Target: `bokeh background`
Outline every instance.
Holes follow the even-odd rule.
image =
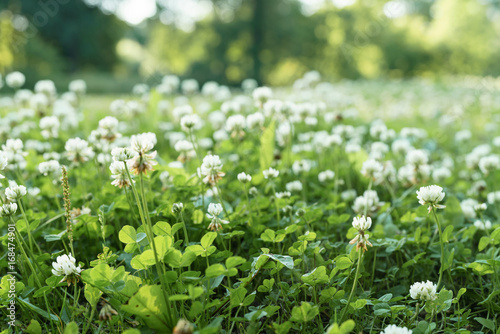
[[[175,74],[185,78],[195,78],[201,83],[212,80],[231,86],[239,85],[244,78],[254,78],[261,84],[282,86],[290,84],[309,70],[317,70],[328,80],[357,79],[399,79],[423,77],[435,80],[451,76],[498,76],[500,72],[500,0],[190,0],[1,0],[0,5],[0,74],[18,70],[26,74],[28,89],[38,80],[50,78],[59,86],[66,87],[69,81],[80,77],[87,81],[90,93],[109,93],[129,92],[134,83],[144,82],[154,85],[166,74]]]

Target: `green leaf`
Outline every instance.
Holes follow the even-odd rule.
[[[214,264],[212,265],[211,265],[206,269],[205,276],[209,278],[217,277],[218,276],[223,275],[226,271],[226,270],[222,264]]]
[[[491,330],[491,331],[495,331],[495,324],[493,320],[483,318],[479,317],[475,317],[474,320],[475,320],[485,327]]]
[[[46,311],[32,304],[27,300],[29,299],[23,299],[19,297],[18,298],[18,299],[22,304],[45,318],[49,320],[56,321],[56,322],[60,320],[59,319],[56,315],[47,313]]]
[[[268,242],[274,242],[276,236],[274,231],[270,229],[266,229],[260,236],[263,241]]]
[[[232,307],[239,306],[242,304],[247,292],[247,290],[243,287],[239,287],[239,288],[232,290],[230,296],[230,304]]]
[[[461,288],[458,292],[456,297],[453,299],[453,303],[458,303],[460,299],[460,297],[468,290],[465,288]]]
[[[204,219],[204,215],[203,211],[198,209],[194,211],[192,216],[192,220],[194,224],[200,224],[202,223]]]
[[[347,320],[340,326],[336,323],[332,324],[326,331],[327,334],[346,334],[351,333],[355,326],[355,322],[352,320]]]
[[[25,330],[26,333],[31,334],[42,334],[42,329],[38,321],[33,319],[32,319],[29,325]]]
[[[127,244],[134,243],[136,242],[137,238],[136,230],[131,226],[130,225],[127,225],[123,226],[119,233],[119,240],[123,243]]]
[[[200,242],[202,247],[206,250],[210,247],[217,236],[217,233],[215,232],[209,232],[203,236]]]
[[[478,249],[480,251],[484,250],[489,244],[491,240],[491,237],[483,236],[480,240],[479,242]]]
[[[260,148],[259,161],[261,170],[265,170],[271,167],[272,162],[274,158],[275,136],[275,121],[273,121],[264,131],[260,139]]]
[[[153,230],[154,234],[158,236],[162,236],[167,235],[172,236],[172,229],[169,223],[163,221],[159,221],[153,226]]]
[[[128,304],[122,306],[122,309],[127,312],[139,316],[144,321],[149,328],[153,329],[164,330],[168,325],[166,314],[170,311],[165,303],[161,286],[157,285],[147,285],[140,288],[138,292],[129,300]]]
[[[319,310],[317,306],[312,306],[310,303],[306,302],[302,302],[300,308],[299,306],[295,306],[292,310],[292,316],[290,319],[291,321],[302,322],[307,322],[311,321],[319,314]]]
[[[353,263],[348,257],[343,256],[343,257],[338,258],[335,263],[337,268],[338,268],[341,270],[343,270],[351,267]]]
[[[323,284],[328,282],[329,281],[329,277],[326,273],[326,267],[322,266],[319,266],[309,273],[305,274],[301,276],[301,280],[305,283],[314,286],[318,284]]]
[[[454,229],[453,225],[448,225],[445,229],[443,233],[443,241],[445,242],[449,242],[449,240],[452,235],[453,229]]]
[[[286,334],[290,333],[290,329],[292,328],[292,323],[289,321],[285,321],[287,322],[281,323],[283,324],[273,323],[273,329],[275,330],[276,334]]]
[[[128,329],[124,331],[123,334],[141,334],[141,332],[139,330],[135,329]]]
[[[78,325],[74,322],[70,322],[65,328],[63,332],[63,334],[78,334],[79,332]]]
[[[228,268],[228,269],[236,267],[246,262],[247,261],[243,258],[239,256],[234,256],[227,258],[225,264],[226,264],[226,268]]]
[[[93,308],[95,308],[102,294],[102,291],[88,284],[85,284],[84,293],[86,299]]]
[[[285,266],[290,269],[293,269],[294,267],[293,257],[281,255],[271,254],[263,254],[261,255],[266,256],[274,260],[279,262]]]

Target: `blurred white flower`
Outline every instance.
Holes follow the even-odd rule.
[[[92,159],[95,155],[92,149],[89,145],[87,141],[77,137],[78,138],[74,138],[68,139],[65,145],[66,154],[69,160],[75,163],[84,163],[90,159]]]
[[[8,74],[5,79],[7,85],[12,88],[17,89],[18,89],[24,85],[25,81],[25,75],[20,72],[16,71]]]

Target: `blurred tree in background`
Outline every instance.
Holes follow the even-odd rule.
[[[415,76],[437,77],[448,74],[500,75],[500,0],[235,0],[156,0],[156,14],[138,25],[124,23],[117,15],[120,4],[129,0],[8,0],[0,3],[0,69],[2,73],[15,69],[25,72],[32,82],[44,77],[80,77],[97,82],[93,86],[104,92],[126,89],[141,76],[152,78],[156,74],[174,73],[184,77],[193,77],[202,82],[213,80],[236,86],[245,78],[253,77],[262,84],[281,85],[288,84],[308,70],[317,69],[328,79],[355,78],[403,78]],[[189,14],[205,7],[205,14],[190,21]],[[46,23],[39,12],[46,13]],[[317,6],[311,10],[311,3]]]

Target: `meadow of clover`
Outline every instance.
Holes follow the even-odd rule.
[[[13,89],[0,100],[0,183],[1,276],[0,293],[2,333],[176,333],[317,333],[340,334],[354,333],[415,334],[440,333],[500,333],[500,100],[498,79],[450,78],[437,83],[420,79],[405,81],[360,81],[324,82],[318,72],[309,72],[289,87],[259,87],[253,79],[244,80],[240,88],[229,88],[212,81],[200,85],[196,80],[167,75],[157,86],[137,85],[128,96],[87,96],[85,81],[73,80],[66,91],[56,91],[53,80],[37,81],[33,91],[22,88],[26,77],[18,71],[3,76],[2,83]]]

